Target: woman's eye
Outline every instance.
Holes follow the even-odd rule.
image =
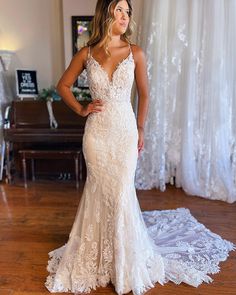
[[[127,10],[124,12],[129,16],[130,16],[130,12]],[[121,8],[117,8],[116,11],[122,12],[122,9]]]

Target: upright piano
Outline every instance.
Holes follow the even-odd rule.
[[[20,167],[18,156],[18,150],[23,149],[74,149],[81,147],[83,134],[86,121],[86,117],[82,117],[78,115],[73,111],[62,101],[55,101],[51,104],[55,120],[58,124],[57,128],[52,128],[50,124],[50,118],[47,104],[45,101],[31,100],[24,100],[20,101],[13,101],[10,107],[9,113],[5,123],[4,134],[4,138],[6,145],[6,173],[7,181],[11,182],[11,163],[14,162],[17,171]]]

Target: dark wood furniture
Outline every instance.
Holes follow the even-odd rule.
[[[62,159],[73,159],[75,163],[75,169],[76,187],[78,190],[79,186],[79,178],[81,181],[82,171],[82,161],[81,159],[82,151],[81,149],[79,150],[19,150],[19,154],[21,155],[23,171],[24,181],[24,185],[26,189],[27,187],[27,177],[26,160],[29,159],[31,160],[31,166],[32,180],[35,181],[35,168],[34,161],[37,159],[46,159],[50,160],[57,159],[55,160]],[[80,166],[79,168],[79,164],[80,162]]]
[[[52,103],[53,113],[58,125],[56,129],[50,127],[50,121],[47,106],[45,101],[13,101],[10,110],[8,118],[9,122],[6,122],[4,132],[4,137],[6,144],[6,178],[7,182],[11,182],[12,178],[11,170],[13,161],[17,167],[17,160],[19,165],[20,159],[19,154],[19,150],[39,150],[54,151],[58,150],[65,151],[82,151],[82,140],[86,119],[86,117],[81,117],[74,112],[62,101],[57,101]],[[85,166],[84,160],[82,165]]]

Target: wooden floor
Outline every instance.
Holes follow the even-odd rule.
[[[29,182],[29,189],[24,189],[20,183],[10,186],[5,184],[0,186],[0,220],[1,224],[0,233],[0,295],[38,295],[49,294],[43,283],[47,275],[46,267],[48,258],[48,252],[64,244],[67,240],[76,212],[82,190],[76,191],[73,182],[45,181],[40,180],[33,184]],[[180,189],[169,187],[165,193],[155,190],[138,192],[138,196],[142,210],[163,209],[172,209],[180,207],[190,208],[191,213],[211,230],[236,244],[236,205],[218,201],[212,201],[197,197],[188,196]],[[213,276],[214,282],[210,284],[203,284],[197,288],[182,284],[177,286],[172,283],[162,286],[158,284],[146,294],[173,295],[198,295],[209,295],[236,294],[236,251],[230,253],[229,259],[221,264],[221,272]],[[90,294],[115,294],[113,287],[100,288]]]

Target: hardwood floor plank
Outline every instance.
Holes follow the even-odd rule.
[[[75,217],[82,192],[82,184],[78,192],[74,187],[74,182],[63,182],[38,181],[30,184],[28,189],[24,189],[21,184],[0,186],[0,221],[1,225],[0,234],[0,295],[43,295],[50,294],[44,286],[45,279],[48,274],[46,269],[48,258],[48,252],[65,244],[68,238]],[[236,243],[236,205],[218,201],[213,201],[198,197],[187,195],[180,189],[169,186],[164,193],[158,190],[138,191],[137,193],[142,210],[167,210],[182,207],[188,208],[193,216],[211,230],[226,239]],[[176,285],[170,282],[163,286],[158,284],[146,294],[149,295],[224,295],[236,295],[236,251],[230,253],[228,260],[220,264],[221,270],[218,274],[212,275],[213,283],[209,284],[203,284],[197,288],[192,287],[185,284]],[[109,295],[116,294],[113,286],[109,285],[105,288],[99,288],[90,294]]]

